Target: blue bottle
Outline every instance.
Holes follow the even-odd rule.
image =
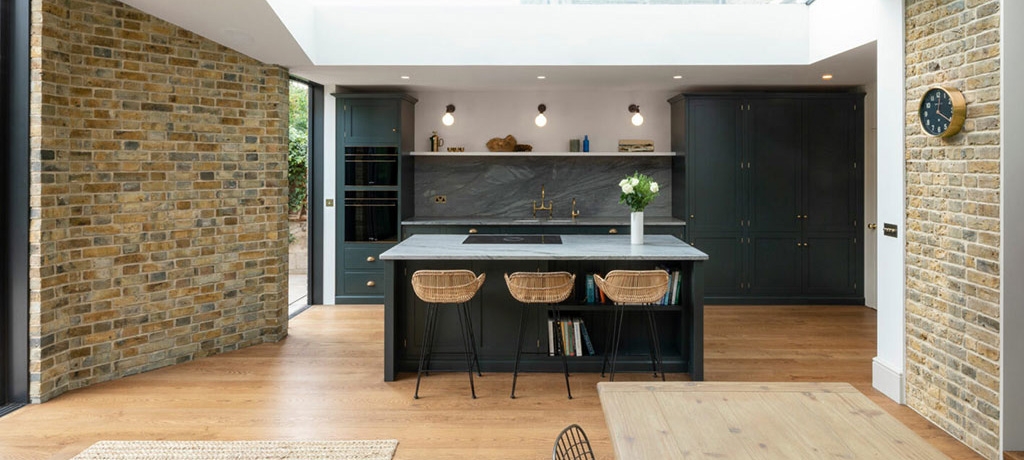
[[[590,151],[589,146],[589,140],[587,135],[585,135],[582,145],[582,151],[584,152],[588,152]]]

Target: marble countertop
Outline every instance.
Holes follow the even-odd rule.
[[[629,225],[629,214],[619,217],[581,217],[574,220],[570,218],[536,218],[526,217],[522,218],[504,217],[415,217],[400,222],[405,226],[467,225],[493,226],[532,225],[550,226],[556,225],[603,226],[614,226]],[[645,216],[644,222],[645,226],[686,226],[686,221],[670,217],[657,217]]]
[[[660,261],[679,260],[701,261],[709,259],[706,254],[670,235],[645,235],[644,245],[631,245],[629,235],[561,235],[562,244],[462,244],[467,235],[425,235],[419,234],[406,239],[380,255],[380,260],[656,260]]]

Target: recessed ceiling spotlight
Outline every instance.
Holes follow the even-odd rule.
[[[682,76],[680,75],[676,75],[671,78],[675,79],[682,79]]]
[[[409,80],[411,77],[407,75],[403,75],[399,77],[404,80]]]
[[[536,79],[542,80],[546,79],[546,76],[542,75],[540,75],[536,77],[538,78]]]
[[[821,76],[822,80],[829,80],[833,79],[833,75],[831,74],[824,74]]]

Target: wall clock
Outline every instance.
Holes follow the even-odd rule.
[[[966,117],[966,101],[960,90],[942,87],[933,87],[928,89],[922,97],[919,104],[919,113],[920,121],[923,131],[928,135],[945,138],[957,134],[961,129]]]

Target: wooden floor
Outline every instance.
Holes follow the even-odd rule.
[[[598,374],[572,374],[574,400],[567,400],[560,374],[521,374],[515,401],[508,398],[511,374],[486,374],[476,382],[479,399],[471,400],[465,373],[441,373],[424,378],[419,400],[412,399],[415,375],[402,375],[397,382],[383,383],[383,308],[379,306],[330,306],[312,308],[290,321],[289,338],[279,343],[262,345],[71,392],[42,405],[29,406],[0,419],[0,459],[69,458],[95,441],[107,439],[200,440],[332,440],[398,438],[397,460],[453,458],[523,459],[549,457],[555,435],[568,424],[579,423],[589,434],[600,459],[614,458],[596,389]],[[871,360],[875,353],[875,311],[861,307],[713,307],[706,309],[706,378],[716,381],[847,381],[954,460],[981,458],[906,407],[898,406],[871,388]],[[617,380],[651,380],[650,374],[619,374]],[[669,375],[678,380],[686,375]]]

